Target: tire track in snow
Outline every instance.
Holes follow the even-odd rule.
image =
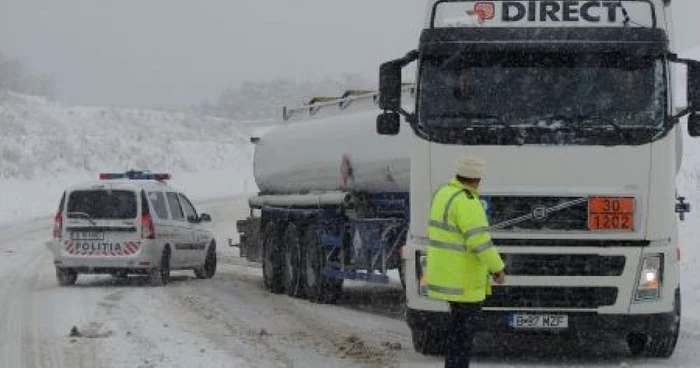
[[[382,330],[385,326],[357,325],[343,319],[350,311],[342,307],[321,305],[298,305],[310,303],[303,300],[291,299],[286,296],[271,295],[261,289],[261,276],[249,273],[259,270],[225,264],[221,266],[213,280],[189,281],[168,289],[168,294],[189,313],[200,314],[200,318],[211,319],[214,326],[220,326],[224,332],[206,330],[207,336],[213,337],[218,334],[219,344],[226,345],[226,334],[232,334],[251,343],[256,343],[287,367],[318,366],[349,367],[389,367],[397,365],[399,351],[390,349],[381,344],[395,340],[391,332]],[[327,313],[316,313],[316,307],[327,310]],[[367,314],[367,320],[375,317]],[[300,356],[301,350],[305,356]]]
[[[34,311],[34,302],[32,294],[37,282],[37,274],[34,270],[41,260],[40,253],[12,247],[11,241],[13,234],[9,234],[2,239],[5,252],[8,258],[0,270],[2,274],[0,276],[3,280],[0,301],[0,338],[3,342],[0,346],[0,361],[3,367],[36,367],[41,358],[38,345],[36,340],[37,334],[36,327],[33,323]],[[35,239],[30,237],[30,241]]]
[[[237,354],[224,347],[214,346],[209,340],[207,334],[196,334],[192,333],[193,325],[203,322],[190,319],[182,321],[178,309],[165,294],[167,289],[180,282],[181,277],[174,275],[174,281],[163,288],[155,288],[146,284],[145,277],[133,276],[125,280],[114,280],[103,278],[82,282],[80,286],[85,289],[105,292],[101,299],[91,301],[99,307],[92,316],[93,330],[102,335],[108,334],[100,348],[101,358],[108,361],[117,367],[138,367],[142,368],[165,367],[231,367],[244,368],[257,366],[255,360],[246,361]],[[201,327],[208,331],[212,326],[207,325],[205,320],[205,325]]]
[[[51,255],[44,245],[50,234],[50,228],[42,223],[29,223],[10,228],[4,228],[0,234],[0,249],[3,253],[4,259],[0,259],[0,277],[3,281],[0,285],[0,367],[44,368],[85,367],[96,368],[101,366],[97,362],[93,344],[87,347],[77,346],[69,341],[67,337],[69,329],[60,332],[55,330],[56,325],[49,322],[61,320],[63,312],[51,295],[57,287]]]
[[[37,341],[37,330],[33,320],[35,312],[32,293],[38,283],[38,275],[35,271],[37,263],[38,254],[25,254],[25,252],[16,252],[13,249],[12,254],[16,261],[3,267],[3,277],[5,288],[2,292],[3,300],[0,309],[0,314],[4,319],[0,326],[0,335],[3,341],[1,357],[5,367],[37,367],[41,359],[40,347]]]

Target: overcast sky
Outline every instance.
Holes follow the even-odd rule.
[[[0,52],[23,59],[34,69],[51,74],[55,78],[60,99],[72,103],[143,107],[178,107],[216,98],[223,87],[244,81],[280,77],[304,78],[358,71],[375,79],[380,61],[402,55],[416,45],[424,16],[426,0],[296,0],[0,0]],[[698,20],[700,0],[673,0],[681,48],[700,45]]]

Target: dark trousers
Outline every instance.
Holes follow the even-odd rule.
[[[446,349],[445,368],[468,368],[471,356],[474,336],[478,328],[478,318],[480,317],[482,305],[481,303],[450,303],[450,314]]]

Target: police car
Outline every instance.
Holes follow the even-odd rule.
[[[193,270],[197,278],[206,279],[215,276],[217,262],[215,236],[204,224],[211,221],[211,216],[205,213],[198,214],[191,201],[182,193],[169,186],[165,181],[171,178],[170,174],[139,171],[129,171],[125,173],[101,173],[98,181],[76,185],[65,190],[54,218],[53,240],[48,244],[53,254],[58,284],[63,285],[73,285],[79,273],[111,274],[115,277],[124,278],[131,274],[146,274],[153,285],[163,285],[168,283],[171,270]]]

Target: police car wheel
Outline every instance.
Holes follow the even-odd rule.
[[[56,268],[56,275],[59,285],[63,286],[67,286],[75,284],[77,280],[78,273],[75,271],[70,269],[66,269]]]
[[[170,250],[167,246],[163,251],[161,260],[160,264],[158,268],[152,270],[149,274],[149,281],[152,286],[160,286],[168,284],[170,280]]]
[[[212,278],[216,272],[217,262],[216,245],[213,241],[208,250],[204,261],[202,266],[194,270],[196,277],[200,279],[207,279]]]

